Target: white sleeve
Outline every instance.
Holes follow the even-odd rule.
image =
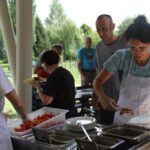
[[[0,95],[3,96],[10,92],[14,89],[11,84],[6,75],[1,67],[0,68]]]

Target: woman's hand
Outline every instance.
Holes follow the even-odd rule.
[[[115,109],[117,105],[116,101],[110,97],[106,96],[105,96],[101,102],[102,107],[106,110],[113,111],[115,111]]]
[[[37,80],[33,78],[31,82],[29,83],[35,88],[36,88],[40,87],[39,80]]]
[[[23,124],[31,124],[32,122],[30,118],[29,118],[27,114],[25,118],[24,116],[22,117],[21,117]]]

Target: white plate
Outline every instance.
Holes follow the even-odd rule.
[[[129,121],[129,123],[136,124],[142,124],[140,125],[145,124],[150,124],[150,114],[145,114],[147,115],[142,115],[135,117],[131,118]]]
[[[71,118],[66,120],[67,128],[68,130],[77,131],[82,131],[81,127],[77,124],[80,123],[86,128],[84,129],[88,130],[93,129],[97,124],[96,119],[92,117],[73,117],[75,118]]]

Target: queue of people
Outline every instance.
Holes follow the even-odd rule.
[[[103,108],[110,111],[114,111],[115,113],[114,123],[127,123],[132,117],[137,116],[144,114],[150,114],[150,105],[149,101],[150,97],[150,92],[149,94],[150,86],[149,80],[150,74],[150,25],[149,23],[145,23],[141,22],[143,23],[135,23],[129,26],[125,33],[125,37],[128,43],[129,47],[125,49],[121,49],[117,51],[104,63],[103,68],[96,78],[94,82],[94,88],[99,98],[99,100]],[[116,73],[119,69],[123,71],[123,76],[121,84],[119,98],[118,102],[112,97],[108,96],[103,89],[105,83],[110,77]],[[117,111],[115,112],[116,107],[118,107],[118,106],[127,108],[132,109],[134,113],[133,114],[127,113],[121,114]]]
[[[85,37],[84,42],[84,46],[86,46],[82,48],[78,51],[77,60],[77,67],[81,77],[81,85],[84,86],[89,85],[93,86],[94,85],[94,91],[92,99],[93,103],[93,108],[96,113],[95,114],[95,119],[96,117],[98,123],[104,124],[106,125],[110,125],[114,123],[114,115],[115,113],[115,119],[116,117],[117,112],[115,112],[115,107],[117,107],[120,102],[120,94],[122,87],[122,82],[124,78],[124,70],[118,66],[114,66],[118,69],[111,73],[112,66],[113,68],[114,63],[118,63],[115,61],[118,61],[115,55],[120,55],[120,59],[123,59],[124,52],[125,50],[119,50],[122,49],[128,49],[130,48],[130,44],[126,36],[128,31],[128,28],[122,35],[118,36],[117,37],[114,33],[115,25],[111,16],[107,14],[103,14],[99,16],[98,16],[96,20],[96,26],[97,32],[101,40],[97,45],[95,49],[91,47],[92,43],[92,38],[90,37]],[[142,16],[139,16],[135,19],[133,24],[140,24],[140,23],[148,25],[145,16],[141,15]],[[99,82],[104,78],[105,79],[103,83]],[[103,77],[103,73],[105,74],[106,71],[106,78]],[[112,57],[112,61],[109,62],[109,58],[111,60]],[[109,68],[104,68],[106,63],[106,66]],[[126,104],[125,106],[121,106],[123,107],[127,107]],[[49,75],[48,76],[51,74],[47,71]],[[38,88],[37,84],[35,87]],[[109,100],[111,99],[111,100],[109,104]],[[109,106],[110,104],[111,103],[112,106]],[[107,66],[107,61],[108,61],[108,65]],[[106,101],[105,103],[105,99],[106,97]],[[130,108],[128,109],[132,109],[132,107]],[[133,34],[135,33],[130,32]],[[118,52],[121,51],[120,53]],[[111,70],[106,70],[109,69]],[[127,115],[129,114],[124,114]],[[93,83],[94,80],[94,84]],[[107,105],[108,102],[108,106]]]

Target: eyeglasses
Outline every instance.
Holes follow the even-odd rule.
[[[146,47],[136,47],[138,48],[134,47],[130,47],[131,51],[134,52],[141,52],[145,51]]]

